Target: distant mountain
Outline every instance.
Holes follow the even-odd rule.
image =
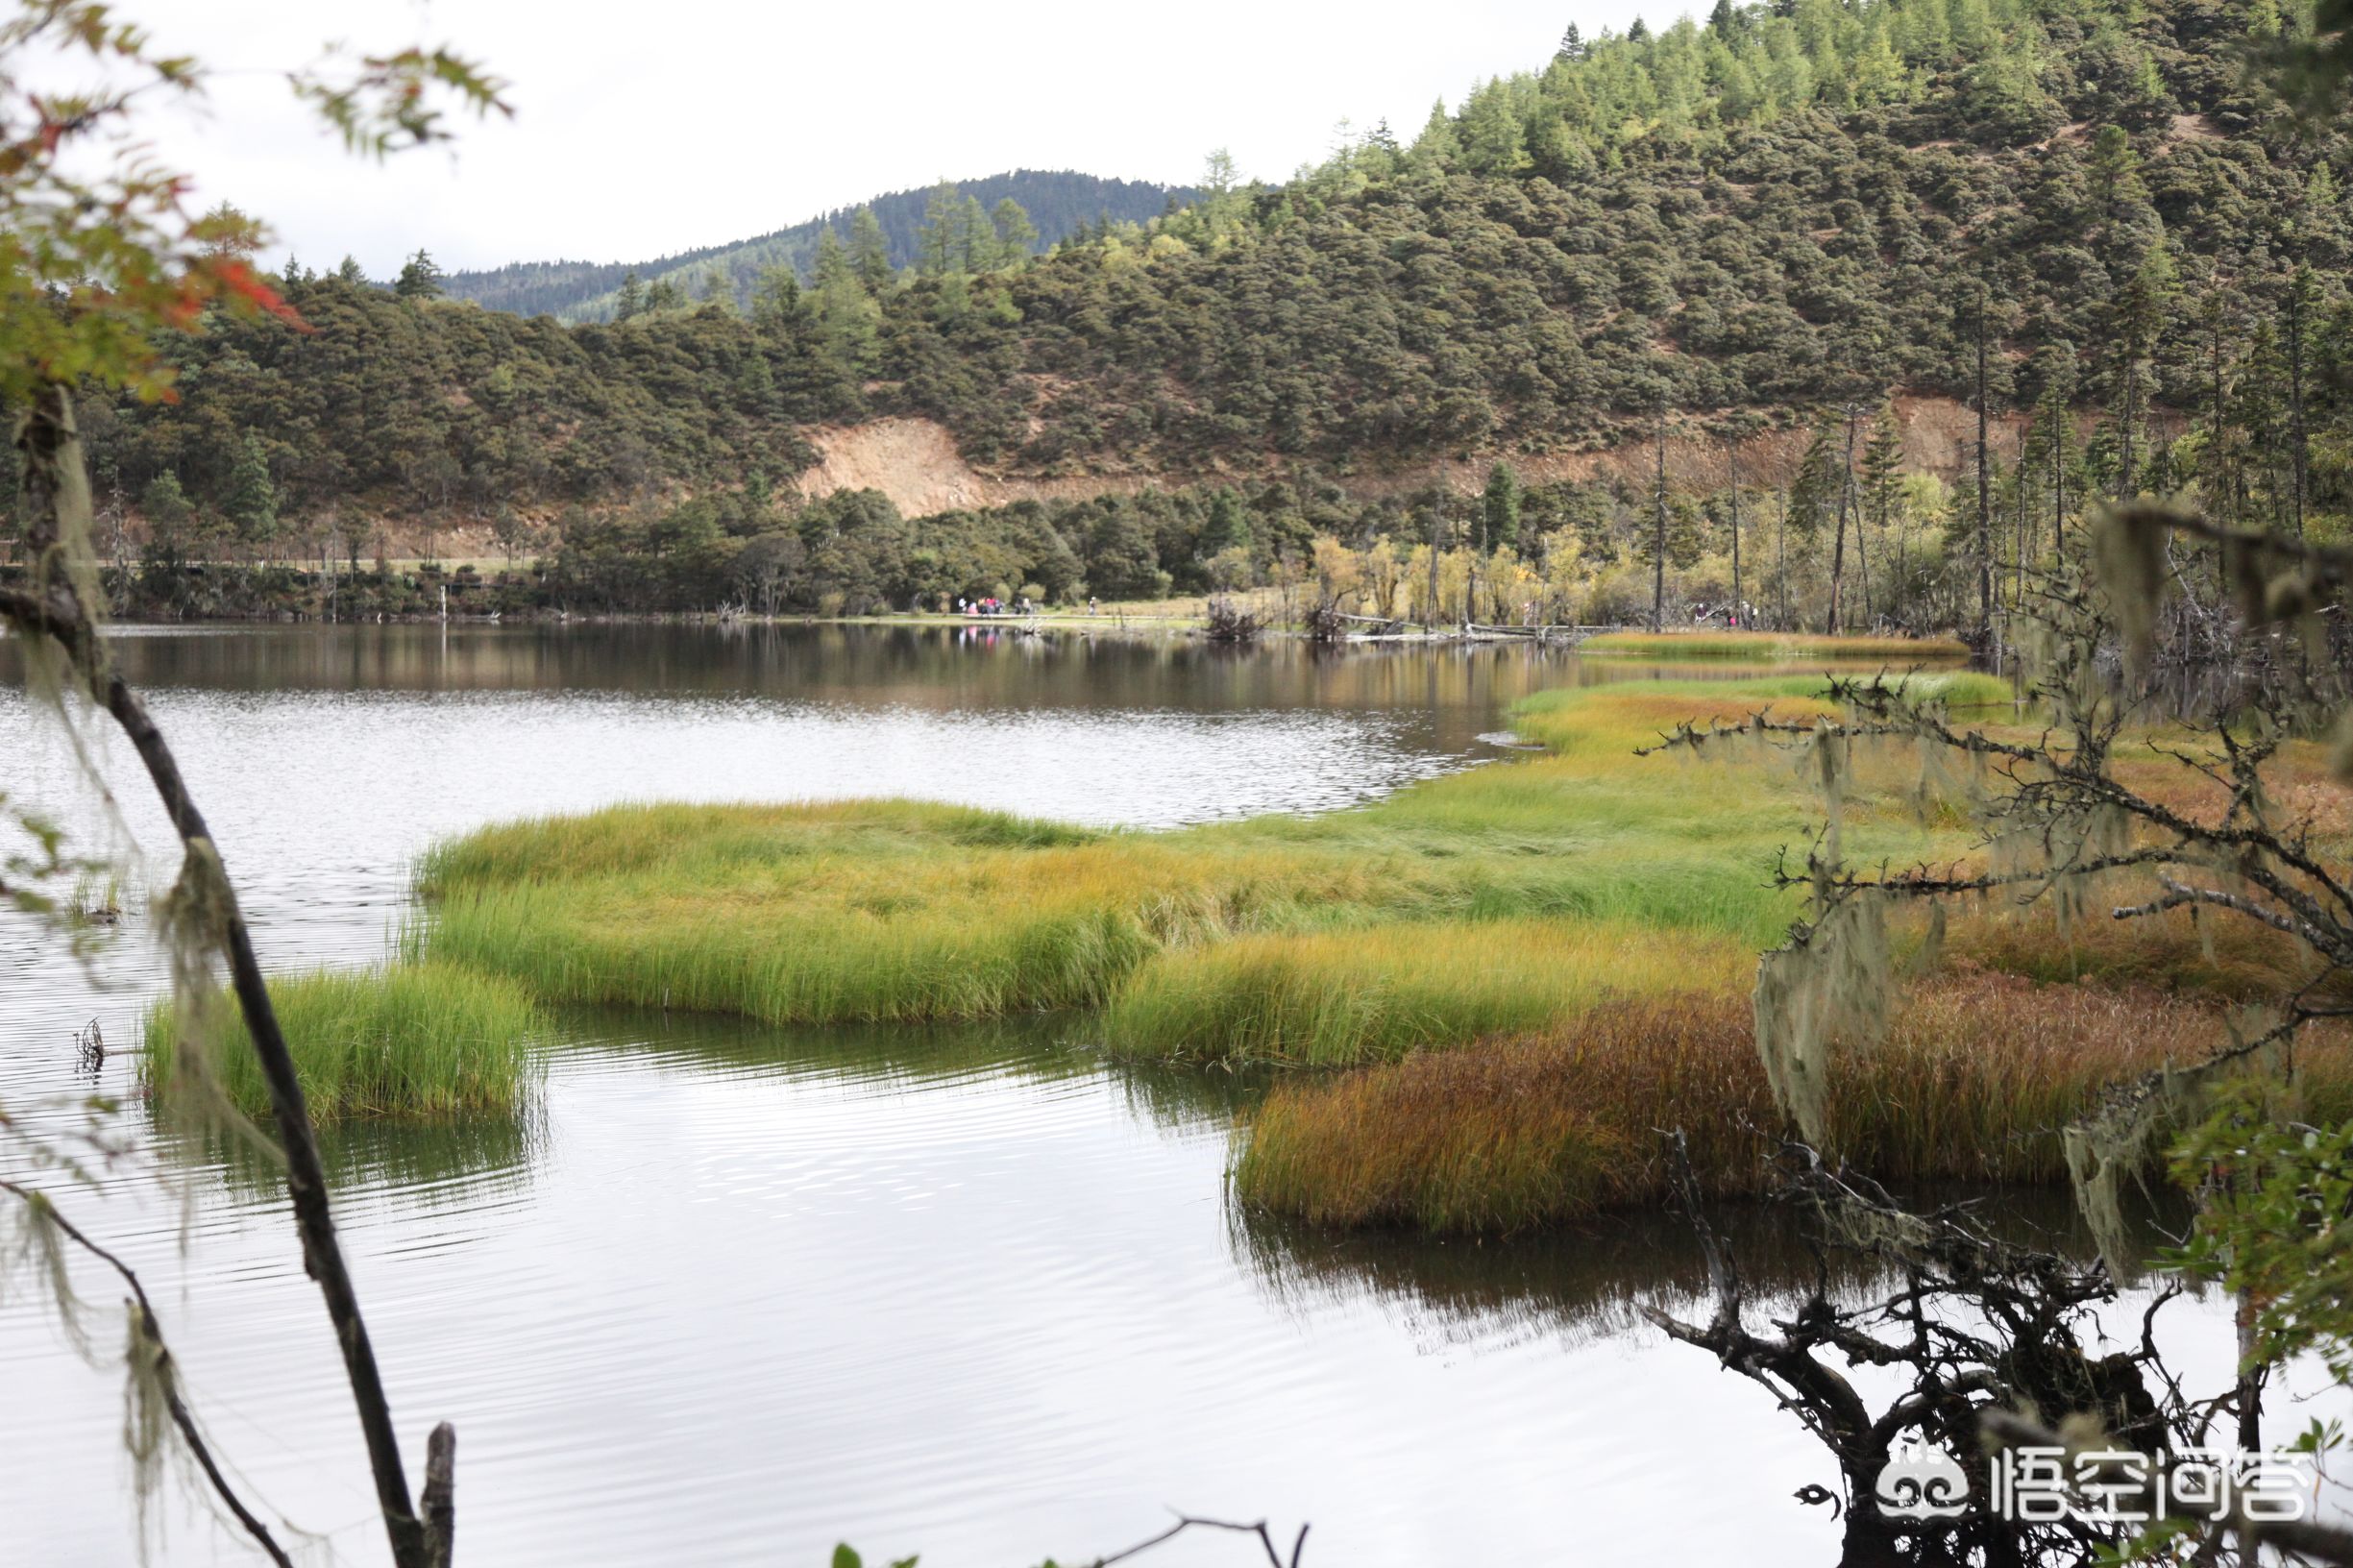
[[[551,314],[567,323],[611,319],[615,292],[631,269],[649,285],[665,277],[699,298],[707,270],[717,267],[729,278],[742,304],[761,271],[774,265],[792,265],[806,281],[821,231],[829,226],[846,241],[853,206],[750,239],[634,262],[595,263],[570,260],[511,263],[497,269],[451,273],[445,282],[450,295],[520,315]],[[1018,170],[957,184],[989,209],[1008,196],[1024,208],[1038,232],[1041,250],[1104,219],[1139,223],[1193,201],[1197,193],[1189,188],[1060,171]],[[891,259],[896,267],[914,264],[929,187],[882,194],[862,205],[872,208],[890,241]]]

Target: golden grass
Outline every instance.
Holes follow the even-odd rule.
[[[1773,851],[1807,840],[1817,806],[1790,770],[1634,757],[1633,749],[1691,715],[1736,718],[1762,702],[1794,719],[1822,711],[1819,678],[1625,683],[1532,700],[1516,718],[1549,753],[1422,783],[1364,808],[1314,818],[1274,817],[1150,835],[1092,831],[906,800],[794,806],[644,806],[488,828],[434,851],[419,877],[430,912],[422,945],[438,958],[514,977],[548,1000],[630,1003],[797,1022],[979,1017],[1030,1009],[1112,1005],[1111,1041],[1127,1053],[1343,1061],[1531,1024],[1590,998],[1592,986],[1541,972],[1560,951],[1607,945],[1631,976],[1646,940],[1675,932],[1662,955],[1703,939],[1751,950],[1776,940],[1793,901],[1767,884]],[[1880,798],[1859,787],[1849,838],[1859,851],[1905,856],[1932,844],[1901,802],[1908,780],[1890,772]]]
[[[1573,1220],[1612,1206],[1658,1202],[1667,1188],[1656,1128],[1683,1128],[1701,1179],[1716,1195],[1750,1195],[1765,1189],[1769,1130],[1779,1126],[1752,1044],[1745,999],[1723,993],[1705,997],[1612,1001],[1546,1030],[1458,1051],[1418,1053],[1394,1064],[1277,1085],[1256,1115],[1233,1177],[1241,1201],[1312,1223],[1503,1232]],[[2061,1180],[2065,1167],[2054,1133],[2110,1083],[2168,1063],[2197,1061],[2225,1037],[2215,1009],[2147,990],[2040,985],[2011,977],[1963,970],[1924,984],[1903,1000],[1882,1047],[1836,1055],[1830,1103],[1833,1150],[1883,1181],[2037,1184]],[[2353,1115],[2353,1039],[2343,1030],[2316,1040],[2302,1056],[2311,1115],[2326,1120]]]
[[[1601,633],[1580,644],[1580,651],[1606,654],[1727,659],[1780,664],[1813,660],[1887,660],[1905,664],[1968,658],[1969,647],[1950,637],[1918,638],[1804,634],[1763,631],[1721,632],[1696,631],[1625,632]]]
[[[1242,936],[1213,946],[1157,954],[1125,982],[1102,1021],[1103,1036],[1114,1053],[1132,1056],[1270,1061],[1292,1065],[1329,1066],[1393,1059],[1419,1048],[1447,1045],[1507,1030],[1532,1029],[1614,997],[1665,996],[1724,987],[1754,967],[1754,949],[1728,936],[1698,936],[1673,944],[1660,942],[1654,929],[1619,921],[1520,920],[1442,925],[1389,925],[1356,931]]]

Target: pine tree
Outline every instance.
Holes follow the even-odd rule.
[[[1901,481],[1902,440],[1892,402],[1886,402],[1875,415],[1862,458],[1862,501],[1866,517],[1875,526],[1884,548],[1895,530]],[[1889,572],[1890,614],[1900,621],[1902,608],[1900,597],[1907,551],[1900,532],[1893,541],[1894,556]]]
[[[2140,160],[2124,129],[2109,124],[2095,135],[2087,169],[2103,217],[2112,216],[2119,203],[2144,200],[2146,196],[2139,178]]]
[[[243,540],[257,546],[266,545],[278,532],[278,500],[268,466],[267,453],[258,432],[248,431],[229,471],[224,511]]]
[[[140,510],[149,527],[151,543],[160,552],[176,555],[194,510],[174,469],[163,468],[147,485],[141,495]]]
[[[835,231],[828,227],[820,232],[809,297],[810,310],[827,355],[846,373],[861,375],[874,349],[881,313],[880,305],[856,275],[847,254]]]
[[[960,233],[963,228],[964,197],[957,184],[943,179],[929,191],[919,237],[919,267],[926,276],[944,276],[955,266],[958,257]]]
[[[765,333],[779,334],[800,318],[802,310],[801,291],[797,278],[791,266],[772,265],[762,270],[753,290],[751,313],[754,326]]]
[[[613,319],[618,322],[625,322],[645,313],[647,306],[645,288],[636,271],[630,268],[625,274],[617,293]]]
[[[1094,595],[1117,599],[1157,599],[1167,593],[1170,576],[1161,569],[1151,533],[1124,502],[1114,497],[1098,503],[1102,509],[1086,538],[1088,586]]]
[[[2113,346],[2116,366],[2109,400],[2117,427],[2118,462],[2114,489],[2119,496],[2130,496],[2138,487],[2139,436],[2155,384],[2153,360],[2170,321],[2176,279],[2165,245],[2150,245],[2141,264],[2118,294],[2115,306]]]
[[[342,259],[334,275],[341,282],[354,285],[365,285],[368,281],[362,268],[354,256],[347,254]]]
[[[1252,530],[1238,496],[1230,489],[1219,489],[1212,499],[1199,539],[1198,554],[1205,561],[1230,549],[1250,549],[1254,542]]]
[[[1489,550],[1517,550],[1521,528],[1522,490],[1517,476],[1508,464],[1499,462],[1492,467],[1483,495],[1483,516],[1484,543]]]
[[[992,224],[996,243],[996,265],[1011,265],[1030,255],[1039,236],[1039,232],[1026,211],[1014,198],[1007,196],[998,202],[992,215]]]
[[[1566,27],[1556,56],[1556,60],[1572,61],[1583,59],[1586,51],[1579,28],[1572,20]]]
[[[862,207],[852,213],[848,245],[850,264],[858,282],[876,297],[886,292],[894,278],[887,235],[871,207]]]
[[[958,211],[955,230],[956,265],[959,272],[974,274],[991,269],[996,262],[996,241],[993,228],[986,210],[975,197],[964,195]]]
[[[401,300],[423,301],[440,297],[445,291],[442,272],[427,252],[421,248],[404,265],[394,285],[394,292]]]

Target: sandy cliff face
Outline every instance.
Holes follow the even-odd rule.
[[[982,472],[964,459],[947,429],[925,418],[895,416],[852,426],[817,428],[806,432],[822,456],[799,480],[803,494],[815,499],[841,489],[875,489],[909,516],[1002,504],[1018,500],[1078,499],[1133,492],[1150,483],[1171,488],[1232,474],[1172,472],[1150,476],[1040,476]],[[1778,429],[1731,444],[1668,435],[1665,458],[1671,485],[1715,488],[1728,484],[1735,462],[1743,484],[1777,485],[1793,478],[1810,437],[1804,429]],[[1905,397],[1896,401],[1908,467],[1955,479],[1973,458],[1975,415],[1965,404],[1943,397]],[[1658,459],[1651,440],[1634,438],[1613,448],[1579,453],[1509,456],[1526,482],[1609,477],[1647,483]],[[1397,494],[1437,483],[1466,494],[1483,486],[1494,454],[1466,461],[1445,459],[1385,467],[1369,461],[1337,482],[1360,497]],[[1998,419],[1995,451],[2006,453],[2017,420]]]

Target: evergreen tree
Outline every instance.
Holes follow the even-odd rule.
[[[862,207],[852,213],[848,245],[850,265],[858,282],[877,298],[887,291],[894,279],[888,236],[871,207]]]
[[[919,236],[919,269],[928,276],[944,276],[956,266],[965,229],[965,199],[957,184],[943,179],[932,188],[926,202],[924,216]]]
[[[2095,135],[2087,170],[2103,217],[2113,216],[2117,205],[2146,199],[2139,177],[2140,160],[2127,133],[2120,126],[2107,125]]]
[[[799,320],[802,312],[802,296],[797,277],[791,266],[772,265],[761,272],[752,292],[752,321],[763,333],[778,336]]]
[[[625,322],[644,314],[647,308],[646,290],[636,271],[632,268],[625,276],[617,293],[614,316],[616,322]]]
[[[160,551],[175,552],[182,542],[194,511],[175,470],[167,467],[158,473],[141,494],[140,510],[149,527],[152,544]]]
[[[677,309],[687,303],[684,292],[675,282],[667,277],[660,277],[647,287],[644,309],[650,314]]]
[[[1573,20],[1566,26],[1555,58],[1559,61],[1574,61],[1584,58],[1585,48],[1577,24]]]
[[[1492,467],[1483,496],[1483,516],[1485,545],[1492,550],[1517,550],[1521,528],[1522,490],[1517,476],[1508,464],[1499,462]]]
[[[342,282],[355,286],[365,286],[368,282],[360,265],[353,256],[347,254],[340,262],[334,275]]]
[[[248,431],[238,449],[228,476],[224,511],[242,540],[257,546],[266,546],[278,533],[278,500],[262,440],[257,432]]]
[[[996,243],[996,266],[1012,265],[1030,255],[1039,236],[1038,230],[1018,202],[1008,196],[998,202],[992,215],[992,226]]]
[[[1097,503],[1101,509],[1085,537],[1087,585],[1093,595],[1115,599],[1156,599],[1165,595],[1170,585],[1170,576],[1161,569],[1152,535],[1123,499],[1110,499]]]
[[[394,285],[394,294],[403,300],[423,301],[440,297],[445,291],[442,270],[421,247],[404,265]]]
[[[1197,553],[1204,562],[1231,549],[1250,550],[1254,541],[1251,527],[1238,497],[1230,488],[1221,488],[1212,498],[1199,538]]]
[[[881,314],[879,303],[857,276],[838,234],[829,227],[821,233],[808,302],[824,351],[836,364],[850,375],[862,375],[873,352]]]

